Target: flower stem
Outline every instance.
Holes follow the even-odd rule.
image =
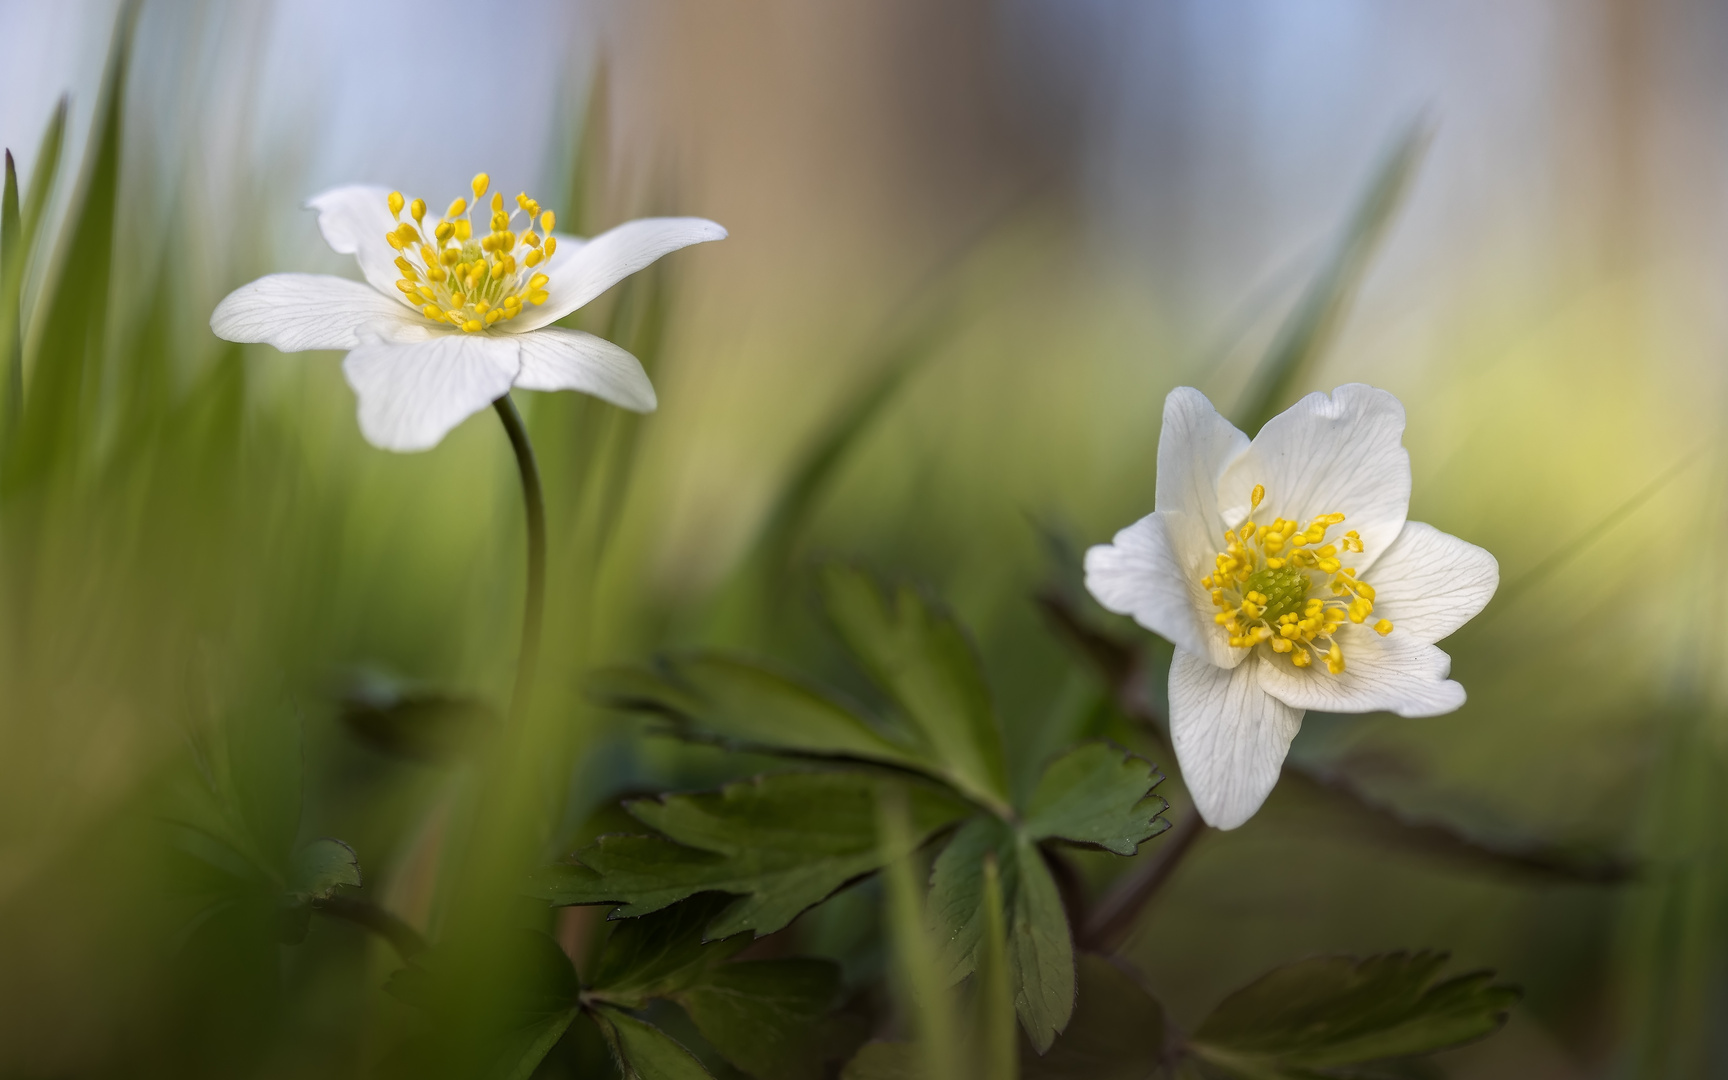
[[[510,709],[511,720],[519,722],[525,714],[538,657],[544,606],[546,547],[546,533],[544,503],[538,468],[528,433],[510,396],[507,392],[493,403],[508,436],[517,460],[523,492],[526,517],[528,553],[526,590],[520,650]]]

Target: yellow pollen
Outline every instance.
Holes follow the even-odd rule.
[[[501,191],[486,199],[491,183],[487,173],[478,173],[471,182],[473,205],[464,196],[453,200],[440,221],[425,222],[426,202],[418,197],[407,203],[400,192],[390,192],[387,201],[394,224],[384,237],[399,257],[394,260],[403,277],[397,286],[428,320],[474,334],[518,318],[526,306],[545,304],[550,298],[548,274],[533,271],[554,253],[555,241],[534,231],[537,223],[544,233],[552,228],[554,215],[525,193],[518,195],[510,213]],[[489,204],[484,234],[475,241],[472,213]],[[413,223],[401,219],[403,207],[408,207]],[[526,220],[516,224],[518,213]]]
[[[1331,676],[1341,675],[1347,669],[1343,649],[1335,636],[1346,623],[1368,624],[1382,637],[1393,632],[1393,624],[1387,619],[1372,620],[1375,594],[1371,585],[1357,578],[1355,568],[1343,566],[1339,555],[1364,551],[1359,532],[1353,530],[1329,541],[1328,531],[1345,520],[1343,513],[1325,513],[1303,523],[1276,517],[1269,525],[1249,520],[1223,534],[1223,545],[1200,583],[1218,610],[1213,619],[1233,648],[1252,648],[1268,642],[1272,655],[1286,657],[1295,668],[1310,668],[1318,656]],[[1261,505],[1267,492],[1257,483],[1250,494],[1251,513]],[[538,274],[527,283],[532,302],[537,285]],[[544,241],[549,252],[553,241]]]

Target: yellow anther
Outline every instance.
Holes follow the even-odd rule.
[[[549,236],[553,232],[555,223],[555,216],[552,211],[548,210],[539,215],[539,219],[541,231]]]
[[[420,286],[416,291],[417,296],[424,301],[430,302],[436,300],[436,295],[433,290],[424,286]]]
[[[440,262],[447,267],[455,267],[460,261],[460,253],[457,249],[453,248],[446,248],[440,255]]]
[[[489,326],[494,324],[505,317],[505,312],[501,309],[494,309],[486,313],[484,323]]]
[[[494,232],[499,232],[507,228],[509,221],[508,216],[499,211],[494,213],[490,220],[490,226]]]
[[[399,216],[404,204],[404,199],[401,193],[393,191],[389,195],[387,201],[388,205],[393,217]]]
[[[415,287],[413,283],[407,280],[399,280],[395,283],[397,288],[406,294],[412,295],[415,291]]]
[[[530,291],[543,289],[550,279],[545,273],[537,273],[530,278],[528,285]]]
[[[494,213],[502,213],[504,205],[502,193],[496,192],[492,195],[491,206]]]
[[[452,302],[459,308],[466,304],[466,297],[460,292],[453,292],[451,295]]]
[[[472,238],[472,223],[468,218],[463,218],[455,222],[455,235],[458,240],[466,241]]]
[[[393,231],[386,234],[386,242],[394,249],[400,251],[404,249],[405,245],[401,238]]]
[[[441,242],[448,241],[454,233],[456,227],[451,222],[446,221],[438,224],[434,230],[434,234],[437,240]]]
[[[465,332],[476,332],[483,329],[483,323],[479,320],[470,319],[463,323],[462,328]]]
[[[425,215],[427,207],[423,199],[415,198],[411,203],[409,208],[411,215],[417,224],[421,222]]]
[[[394,260],[395,264],[402,272],[405,277],[411,280],[417,279],[419,273],[416,267],[407,259],[403,257],[399,257]]]
[[[1382,636],[1388,635],[1393,631],[1394,627],[1393,623],[1389,620],[1385,619],[1380,619],[1374,626],[1375,631]]]
[[[450,204],[444,216],[447,219],[456,219],[465,213],[467,208],[467,203],[465,199],[459,197]]]
[[[537,290],[529,293],[529,301],[537,306],[545,303],[549,297],[549,293],[545,290]]]
[[[489,177],[487,173],[482,172],[476,174],[471,183],[471,188],[477,200],[485,195],[489,186]]]
[[[1304,649],[1294,648],[1291,656],[1291,660],[1294,665],[1300,668],[1305,668],[1311,665],[1312,661],[1312,657],[1310,653]]]
[[[428,303],[422,307],[422,311],[425,316],[437,322],[443,323],[449,321],[444,312],[437,308],[434,304]]]
[[[521,238],[521,243],[530,247],[537,247],[541,242],[541,237],[532,231],[526,231]]]
[[[524,264],[530,268],[537,266],[544,258],[542,251],[538,247],[530,250],[524,259]]]
[[[1265,490],[1264,485],[1258,484],[1253,488],[1251,495],[1251,509],[1257,508],[1263,500],[1265,495]]]

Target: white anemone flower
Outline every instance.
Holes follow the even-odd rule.
[[[366,439],[382,449],[403,452],[430,449],[461,421],[517,387],[533,390],[577,390],[640,413],[657,408],[654,388],[637,359],[621,347],[589,333],[550,325],[671,251],[728,236],[720,225],[701,218],[651,218],[629,221],[588,240],[554,233],[555,216],[524,193],[507,209],[501,193],[493,194],[481,228],[472,221],[491,183],[484,173],[471,182],[474,199],[456,198],[442,217],[428,219],[426,203],[380,187],[347,185],[309,200],[325,240],[338,253],[355,255],[367,284],[333,276],[295,273],[269,274],[233,292],[220,303],[210,319],[213,332],[228,341],[271,344],[281,351],[346,350],[343,373],[358,397],[359,424]]]
[[[1309,395],[1272,420],[1250,441],[1193,388],[1178,388],[1166,400],[1158,454],[1154,512],[1086,553],[1086,586],[1106,609],[1132,617],[1176,646],[1168,683],[1172,742],[1185,781],[1205,822],[1225,830],[1246,823],[1270,794],[1306,709],[1346,713],[1386,711],[1409,717],[1445,714],[1462,706],[1466,692],[1449,677],[1450,658],[1435,645],[1480,612],[1498,587],[1498,563],[1488,551],[1407,517],[1412,471],[1401,441],[1406,414],[1394,395],[1362,384]]]

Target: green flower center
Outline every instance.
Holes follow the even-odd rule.
[[[1258,592],[1267,598],[1262,617],[1275,625],[1283,615],[1301,611],[1311,584],[1310,576],[1297,566],[1287,565],[1277,568],[1263,567],[1250,574],[1244,583],[1245,591]]]

